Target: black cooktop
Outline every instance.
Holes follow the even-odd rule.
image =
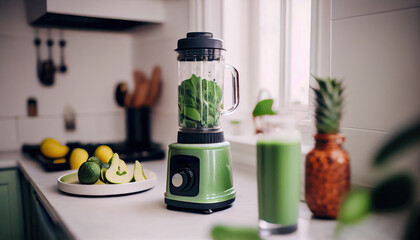
[[[165,152],[162,148],[160,144],[154,143],[146,145],[132,145],[125,142],[113,143],[102,143],[94,144],[90,143],[86,144],[78,142],[70,142],[66,144],[70,149],[68,154],[64,157],[66,160],[65,162],[59,161],[55,159],[47,158],[41,154],[39,145],[28,145],[26,144],[22,146],[22,152],[24,153],[41,164],[45,171],[57,171],[66,170],[70,169],[69,162],[70,155],[73,149],[78,148],[83,148],[88,152],[89,156],[93,156],[96,148],[100,145],[106,145],[110,147],[114,152],[119,154],[120,158],[127,162],[133,162],[136,160],[141,161],[160,160],[165,157]]]

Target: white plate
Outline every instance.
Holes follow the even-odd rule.
[[[72,194],[90,196],[103,196],[118,195],[138,192],[147,190],[153,188],[157,182],[157,178],[156,174],[152,171],[144,169],[147,179],[143,181],[137,182],[133,182],[121,184],[97,184],[90,185],[84,184],[80,184],[78,180],[77,171],[61,176],[57,179],[57,183],[58,189],[64,192]]]

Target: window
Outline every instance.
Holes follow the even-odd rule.
[[[291,107],[302,106],[307,106],[309,102],[309,90],[310,68],[310,45],[311,41],[310,37],[311,23],[311,0],[293,0],[289,2],[289,23],[287,24],[286,37],[286,83],[286,89],[285,93],[288,93],[286,105]]]
[[[309,99],[311,24],[311,0],[272,0],[244,1],[230,0],[223,3],[223,34],[229,54],[227,58],[232,64],[240,67],[240,73],[247,78],[242,80],[240,85],[246,88],[241,90],[242,95],[247,94],[246,98],[247,110],[254,106],[258,94],[256,89],[267,89],[272,97],[277,100],[276,104],[281,107],[294,110],[307,111]],[[245,98],[243,95],[241,101]]]

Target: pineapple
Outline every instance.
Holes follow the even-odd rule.
[[[312,88],[317,96],[315,97],[316,107],[315,113],[317,133],[320,134],[334,134],[339,132],[341,116],[342,112],[343,96],[342,97],[343,90],[342,83],[334,79],[326,78],[328,79],[323,79],[316,77],[314,77],[318,84],[320,89]]]

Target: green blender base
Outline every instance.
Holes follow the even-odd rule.
[[[165,202],[168,206],[168,209],[179,210],[197,211],[210,213],[216,210],[226,209],[234,202],[236,194],[232,178],[230,159],[230,143],[226,142],[207,144],[186,144],[174,143],[169,146],[167,184],[165,196]]]
[[[231,206],[235,199],[235,197],[231,199],[223,202],[217,203],[207,203],[209,204],[194,203],[188,202],[188,203],[180,201],[172,200],[165,198],[165,202],[167,205],[167,209],[172,210],[180,211],[193,212],[204,213],[209,214],[211,213],[229,208]]]

